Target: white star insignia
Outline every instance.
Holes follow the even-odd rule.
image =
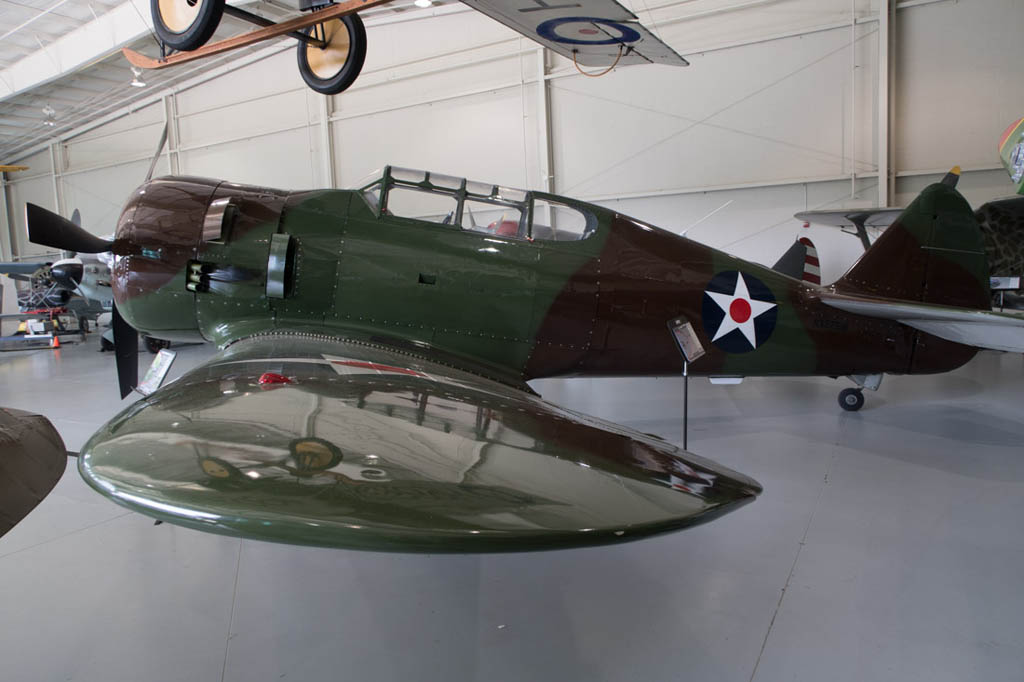
[[[776,304],[752,299],[742,273],[738,273],[735,292],[731,295],[707,291],[705,293],[723,310],[725,316],[711,341],[715,341],[738,328],[749,342],[752,348],[757,348],[754,320],[759,316],[776,307]]]

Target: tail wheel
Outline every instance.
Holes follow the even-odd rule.
[[[365,58],[367,43],[364,26],[358,15],[351,14],[338,19],[334,19],[303,29],[303,33],[313,38],[321,40],[326,44],[322,47],[299,41],[297,48],[298,68],[303,79],[308,86],[317,92],[328,95],[338,94],[351,86],[361,71]]]
[[[196,49],[208,41],[218,26],[224,11],[225,0],[150,0],[152,18],[156,34],[165,45],[176,50],[186,51]]]
[[[858,411],[864,404],[865,400],[862,389],[848,388],[840,392],[838,400],[841,407],[847,411]]]

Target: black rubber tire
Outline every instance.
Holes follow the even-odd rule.
[[[101,336],[100,339],[100,352],[108,352],[114,350],[114,345],[112,342]]]
[[[191,24],[179,31],[175,31],[165,22],[160,9],[160,0],[150,0],[152,18],[155,32],[160,40],[167,46],[175,50],[186,51],[197,49],[206,43],[216,30],[223,15],[225,0],[173,0],[174,2],[187,3],[191,6],[200,5],[198,13]]]
[[[854,412],[859,410],[863,407],[865,400],[862,389],[848,388],[843,390],[839,394],[838,401],[843,410]]]
[[[313,90],[326,95],[338,94],[352,85],[360,73],[364,63],[367,45],[365,29],[362,21],[357,14],[350,14],[334,21],[339,21],[348,30],[349,44],[349,51],[345,62],[338,72],[327,77],[318,76],[311,68],[307,56],[307,51],[320,49],[301,41],[297,44],[297,61],[300,74],[307,85]],[[302,29],[303,34],[310,35],[319,24]]]
[[[237,468],[231,464],[219,458],[207,456],[200,456],[199,461],[200,468],[209,478],[224,480],[228,479],[237,480],[244,478],[242,472]]]
[[[162,349],[170,347],[171,343],[172,342],[148,336],[144,336],[145,345],[148,351],[153,354],[157,354]]]

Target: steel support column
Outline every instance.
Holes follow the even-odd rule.
[[[318,95],[313,95],[319,99],[320,103],[319,109],[320,113],[320,132],[322,151],[323,180],[327,188],[336,188],[335,163],[333,137],[331,118],[333,106],[333,97]]]
[[[892,174],[890,168],[890,157],[891,143],[890,132],[891,110],[890,105],[891,41],[891,27],[895,17],[893,0],[879,0],[879,24],[877,41],[878,45],[877,62],[878,74],[877,99],[878,103],[877,122],[878,206],[884,207],[889,205],[892,195]]]
[[[537,72],[538,94],[539,153],[538,164],[541,177],[541,187],[545,192],[553,193],[555,188],[553,173],[553,158],[551,138],[551,128],[549,98],[549,90],[546,60],[546,49],[542,47],[537,50],[538,68]]]

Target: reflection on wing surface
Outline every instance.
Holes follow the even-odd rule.
[[[239,536],[326,546],[409,551],[506,551],[621,541],[700,523],[753,499],[761,488],[753,480],[640,433],[560,409],[526,392],[424,359],[372,345],[277,334],[236,343],[212,361],[129,408],[86,444],[79,464],[87,481],[116,501],[158,518]],[[288,378],[284,382],[259,384],[266,371]]]

